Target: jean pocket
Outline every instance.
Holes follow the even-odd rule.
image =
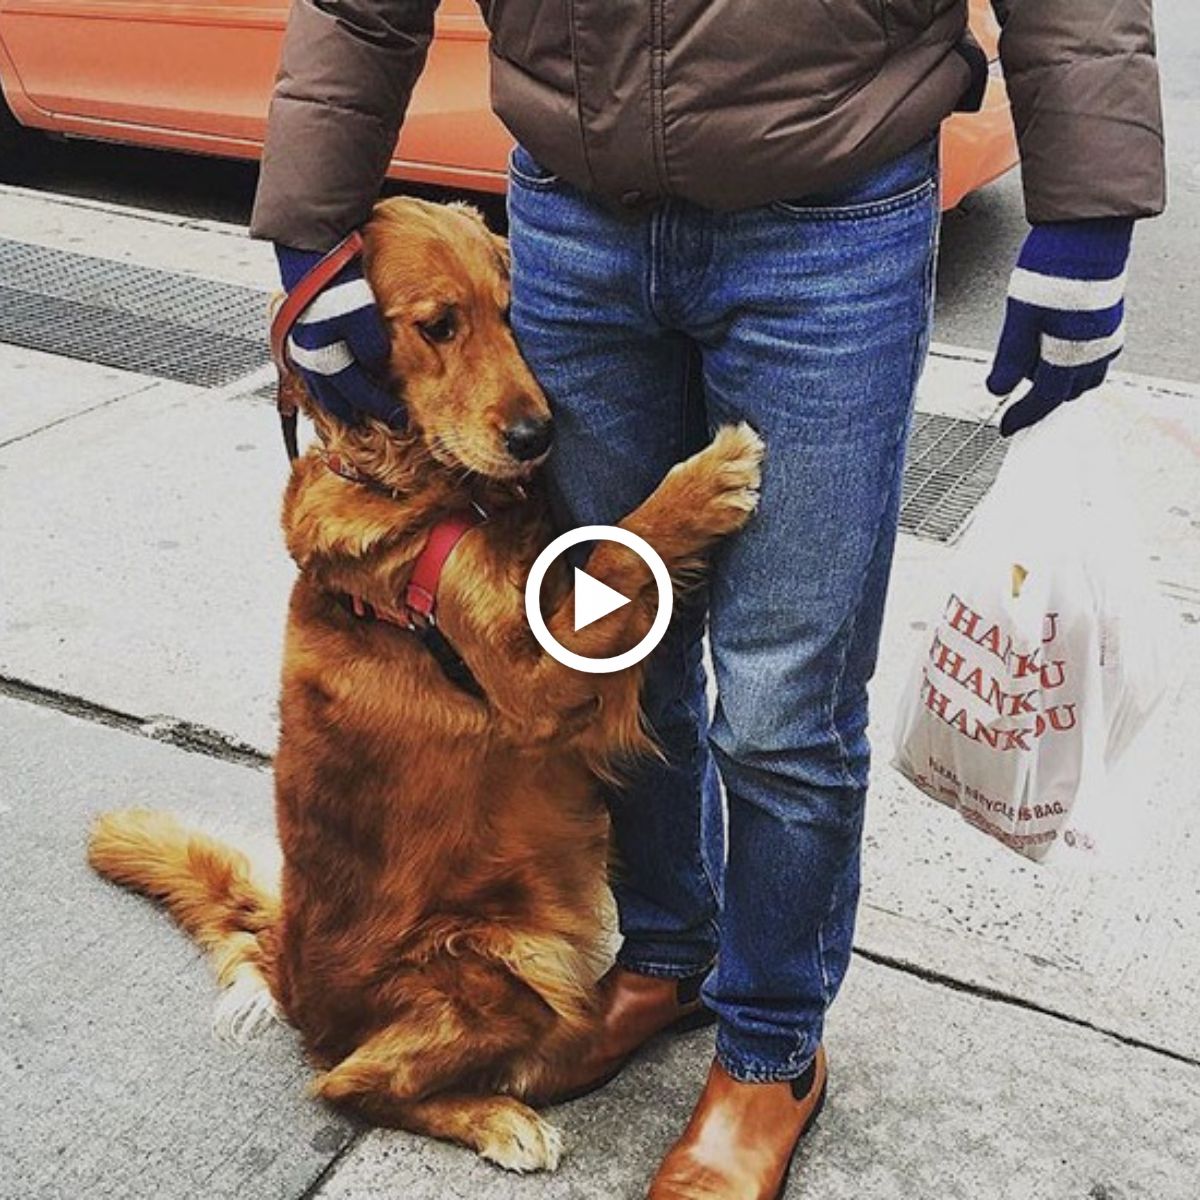
[[[511,180],[519,185],[532,190],[549,190],[558,186],[561,182],[560,177],[542,166],[519,142],[514,147],[509,158],[508,168]]]
[[[769,207],[777,213],[803,220],[828,221],[850,221],[880,216],[914,207],[936,192],[938,181],[938,139],[933,137],[855,180],[832,191],[794,199],[782,199],[772,202]]]
[[[824,221],[851,221],[872,218],[912,208],[927,198],[935,190],[936,181],[932,178],[894,196],[879,200],[836,206],[787,201],[775,201],[770,207],[775,211],[798,219]]]

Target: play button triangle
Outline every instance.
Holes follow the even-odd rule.
[[[574,630],[579,630],[630,602],[628,598],[580,569],[574,568]]]

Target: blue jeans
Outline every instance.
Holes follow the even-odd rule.
[[[695,450],[723,423],[747,420],[766,440],[761,508],[745,529],[718,549],[706,593],[682,607],[648,668],[644,704],[668,761],[642,764],[629,786],[609,797],[618,859],[614,884],[623,939],[619,960],[632,970],[665,978],[708,974],[703,997],[718,1015],[717,1054],[732,1076],[747,1081],[789,1079],[804,1073],[822,1036],[824,1017],[848,967],[859,888],[859,859],[868,771],[867,685],[874,668],[897,523],[903,460],[915,389],[927,346],[938,226],[936,143],[931,141],[834,193],[724,214],[673,201],[631,222],[615,216],[517,150],[510,163],[509,217],[513,270],[512,321],[520,347],[550,399],[557,421],[551,473],[565,524],[614,523],[647,497],[672,465]],[[700,639],[707,616],[718,700],[710,726]]]

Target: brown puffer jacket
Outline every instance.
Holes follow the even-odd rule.
[[[619,211],[639,212],[663,197],[676,195],[719,210],[814,193],[854,177],[915,144],[954,109],[977,103],[987,65],[967,33],[967,0],[482,0],[491,33],[492,100],[499,117],[541,164]],[[1022,155],[1029,220],[1156,214],[1164,206],[1164,164],[1151,0],[992,0],[1003,25],[1001,55],[1009,84]],[[252,233],[303,249],[325,249],[365,220],[376,196],[432,35],[436,0],[294,0],[272,105]]]

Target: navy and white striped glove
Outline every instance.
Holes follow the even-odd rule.
[[[334,417],[353,426],[366,414],[395,425],[403,421],[403,410],[384,383],[390,348],[387,332],[358,258],[346,265],[297,318],[288,341],[288,356],[314,399]],[[319,252],[298,250],[277,244],[275,248],[284,287],[290,292],[324,256]]]
[[[1003,413],[1000,430],[1005,437],[1042,419],[1060,405],[1102,384],[1112,360],[1120,353],[1124,342],[1124,292],[1133,221],[1127,218],[1104,218],[1034,225],[1026,239],[1010,282],[1005,323],[987,386],[994,395],[1009,395],[1025,378],[1033,382],[1029,391]]]

